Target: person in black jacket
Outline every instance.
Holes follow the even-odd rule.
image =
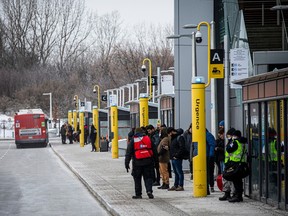
[[[97,131],[93,123],[91,126],[90,137],[92,148],[91,152],[95,151],[96,153],[96,146],[95,148],[96,143],[95,143],[97,135]]]
[[[224,129],[222,128],[221,127],[218,131],[218,137],[216,141],[215,150],[215,161],[217,165],[218,169],[218,175],[222,174],[224,170],[224,158],[225,158],[224,154],[225,146],[224,133]]]
[[[175,175],[174,185],[170,188],[169,187],[168,191],[183,191],[184,189],[184,175],[182,167],[182,164],[185,152],[185,141],[183,135],[182,137],[183,131],[184,130],[180,128],[176,130],[172,127],[171,127],[167,129],[168,135],[171,135],[170,155],[170,158],[172,162],[172,165]]]
[[[158,162],[157,151],[156,146],[153,145],[150,139],[144,132],[142,128],[136,128],[134,136],[130,143],[128,144],[126,153],[125,158],[125,167],[128,173],[130,168],[129,164],[132,158],[132,171],[131,175],[133,176],[135,187],[135,196],[132,196],[133,199],[142,199],[142,185],[141,183],[143,175],[147,195],[148,195],[149,199],[154,199],[152,187],[154,174],[154,166],[160,162]]]

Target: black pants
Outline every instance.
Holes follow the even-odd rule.
[[[153,182],[154,171],[154,167],[151,165],[147,166],[141,166],[133,167],[132,174],[132,175],[134,179],[135,188],[135,192],[136,196],[141,196],[142,194],[142,185],[141,183],[142,179],[142,175],[144,179],[145,189],[146,187],[146,192],[153,192],[152,188]]]
[[[213,188],[214,186],[214,157],[207,157],[207,187],[211,186],[209,187]]]
[[[91,139],[92,151],[96,151],[95,144],[96,137],[95,139],[93,138]]]
[[[61,135],[62,140],[62,144],[66,144],[66,135]]]
[[[236,178],[231,182],[233,182],[235,189],[235,193],[237,196],[241,196],[242,198],[243,189],[243,185],[242,178]]]
[[[158,162],[158,166],[155,167],[155,170],[156,176],[154,175],[155,176],[154,181],[155,182],[161,183],[160,182],[160,173],[159,168],[159,164]]]

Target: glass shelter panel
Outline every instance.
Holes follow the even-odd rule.
[[[267,122],[268,126],[267,131],[267,138],[266,138],[268,146],[266,147],[268,159],[268,190],[268,198],[270,198],[273,200],[277,201],[278,199],[278,195],[277,168],[277,137],[278,133],[277,128],[277,102],[275,101],[269,101],[267,104]]]
[[[259,197],[260,181],[260,151],[259,130],[259,107],[258,103],[254,103],[250,105],[250,135],[249,140],[250,138],[251,151],[250,156],[251,154],[251,190],[252,194]]]
[[[267,183],[266,174],[266,166],[265,162],[266,156],[265,158],[266,146],[265,134],[266,128],[266,123],[265,119],[266,113],[266,105],[265,102],[261,103],[261,157],[260,155],[261,162],[260,167],[261,173],[260,171],[261,178],[260,176],[262,188],[262,193],[261,193],[263,197],[267,197],[266,190],[266,181]]]

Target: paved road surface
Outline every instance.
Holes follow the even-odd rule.
[[[16,149],[14,140],[2,141],[0,143],[0,216],[29,216],[33,215],[42,216],[75,216],[83,215],[87,216],[91,215],[104,216],[109,215],[76,177],[53,152],[50,147],[44,148],[38,148]]]

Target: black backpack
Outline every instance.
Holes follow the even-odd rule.
[[[181,136],[182,137],[183,137],[185,143],[184,148],[185,146],[184,150],[183,157],[184,160],[188,160],[190,157],[190,145],[192,144],[187,143],[187,141],[184,135],[185,134],[180,134],[182,135],[177,136],[177,142],[179,142]]]

